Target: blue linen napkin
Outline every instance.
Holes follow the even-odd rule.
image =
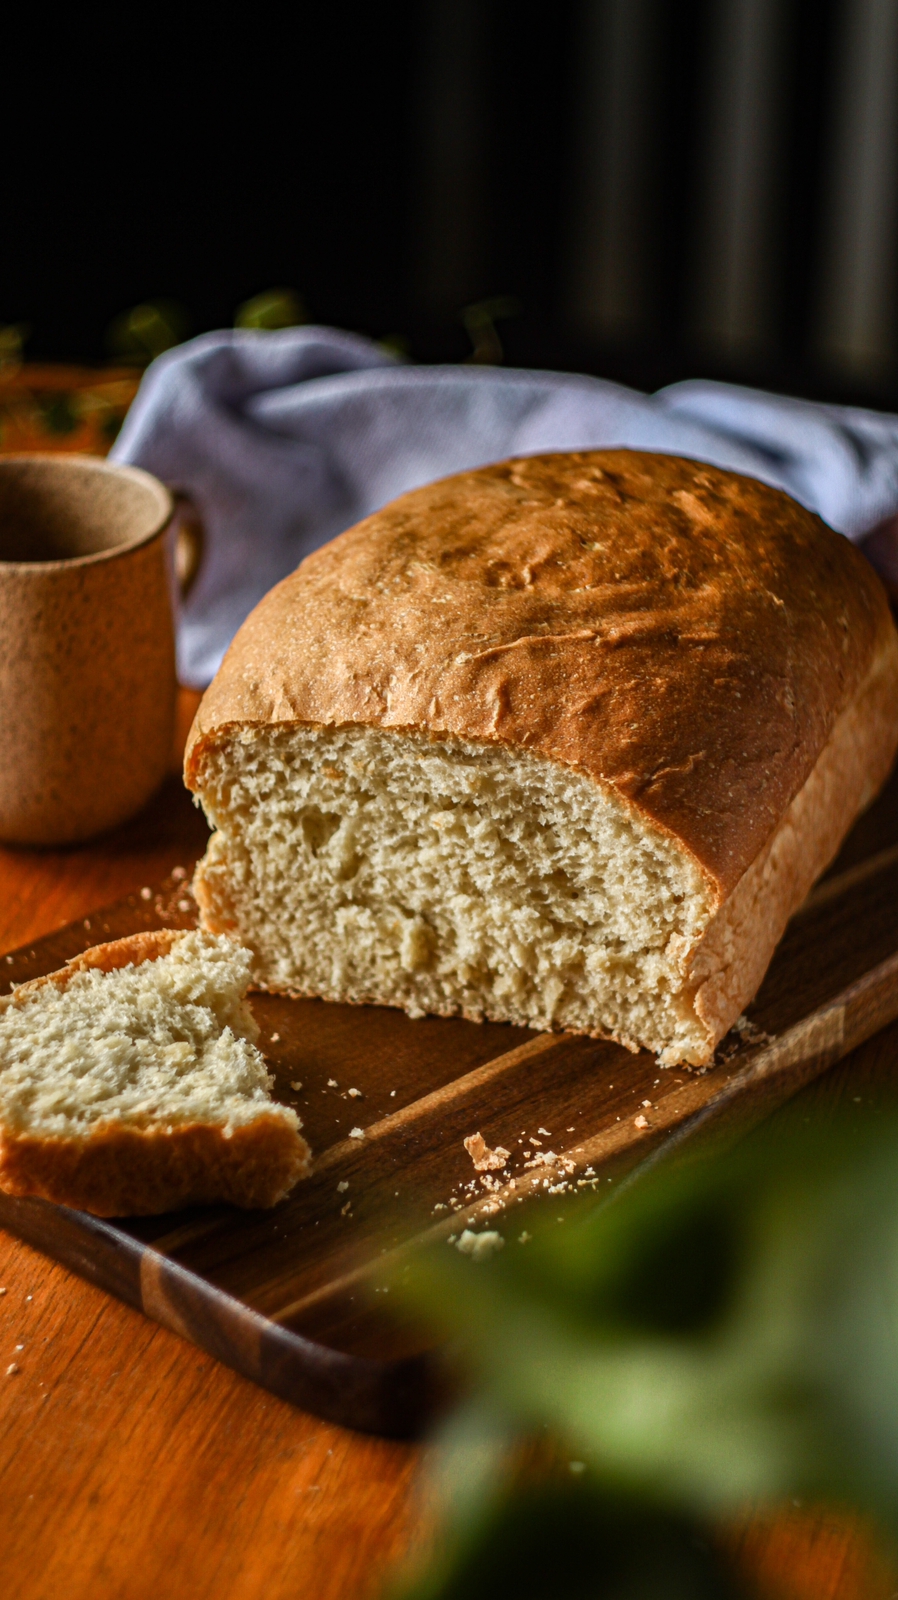
[[[492,368],[405,365],[367,339],[320,326],[272,332],[240,330],[206,334],[167,353],[149,366],[111,458],[143,467],[191,498],[204,524],[205,551],[199,575],[178,617],[178,660],[181,682],[200,687],[209,682],[240,623],[265,592],[318,546],[399,494],[441,476],[516,454],[553,450],[624,446],[694,457],[780,486],[853,540],[898,513],[898,417],[851,408],[793,400],[716,382],[688,381],[649,395],[587,376]]]

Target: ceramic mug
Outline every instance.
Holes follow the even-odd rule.
[[[161,783],[171,760],[176,696],[173,621],[165,534],[173,514],[172,498],[164,486],[144,471],[88,457],[32,455],[0,457],[0,839],[10,843],[47,845],[79,842],[105,831],[137,812]]]

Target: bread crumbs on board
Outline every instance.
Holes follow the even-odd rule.
[[[455,1248],[477,1262],[487,1259],[502,1249],[505,1241],[496,1230],[485,1230],[479,1233],[466,1228],[454,1242]]]
[[[481,1133],[477,1132],[464,1138],[464,1146],[472,1161],[476,1172],[482,1172],[503,1169],[510,1158],[510,1152],[499,1145],[495,1150],[491,1150],[486,1144]]]

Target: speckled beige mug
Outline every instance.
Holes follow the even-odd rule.
[[[174,510],[168,489],[144,471],[87,457],[37,455],[0,457],[0,839],[11,843],[49,845],[78,842],[103,832],[137,812],[161,782],[171,758],[175,708],[174,637],[165,534]]]

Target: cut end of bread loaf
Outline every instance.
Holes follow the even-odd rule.
[[[295,1111],[271,1101],[271,1080],[256,1042],[259,1031],[244,997],[250,978],[250,953],[233,941],[202,932],[159,931],[94,947],[59,972],[27,983],[0,1001],[0,1188],[14,1195],[35,1195],[100,1215],[152,1214],[193,1204],[223,1201],[246,1207],[271,1206],[284,1196],[308,1169],[309,1154]]]
[[[684,964],[714,912],[713,894],[692,858],[586,777],[523,752],[396,736],[376,729],[338,729],[252,730],[203,760],[203,803],[218,828],[194,884],[206,926],[234,934],[254,951],[254,977],[272,989],[403,1007],[412,1017],[432,1013],[610,1035],[629,1045],[674,1051],[677,1059],[703,1060],[708,1034],[684,989]]]
[[[402,1007],[414,1018],[430,1013],[591,1034],[655,1052],[662,1064],[706,1065],[717,1044],[755,994],[786,923],[837,849],[850,823],[883,782],[894,754],[898,652],[891,648],[875,664],[861,692],[840,717],[807,780],[732,893],[725,897],[682,843],[592,778],[528,752],[365,728],[258,727],[234,731],[200,756],[199,782],[207,815],[217,828],[193,882],[205,927],[237,938],[252,951],[255,982],[275,991]]]

